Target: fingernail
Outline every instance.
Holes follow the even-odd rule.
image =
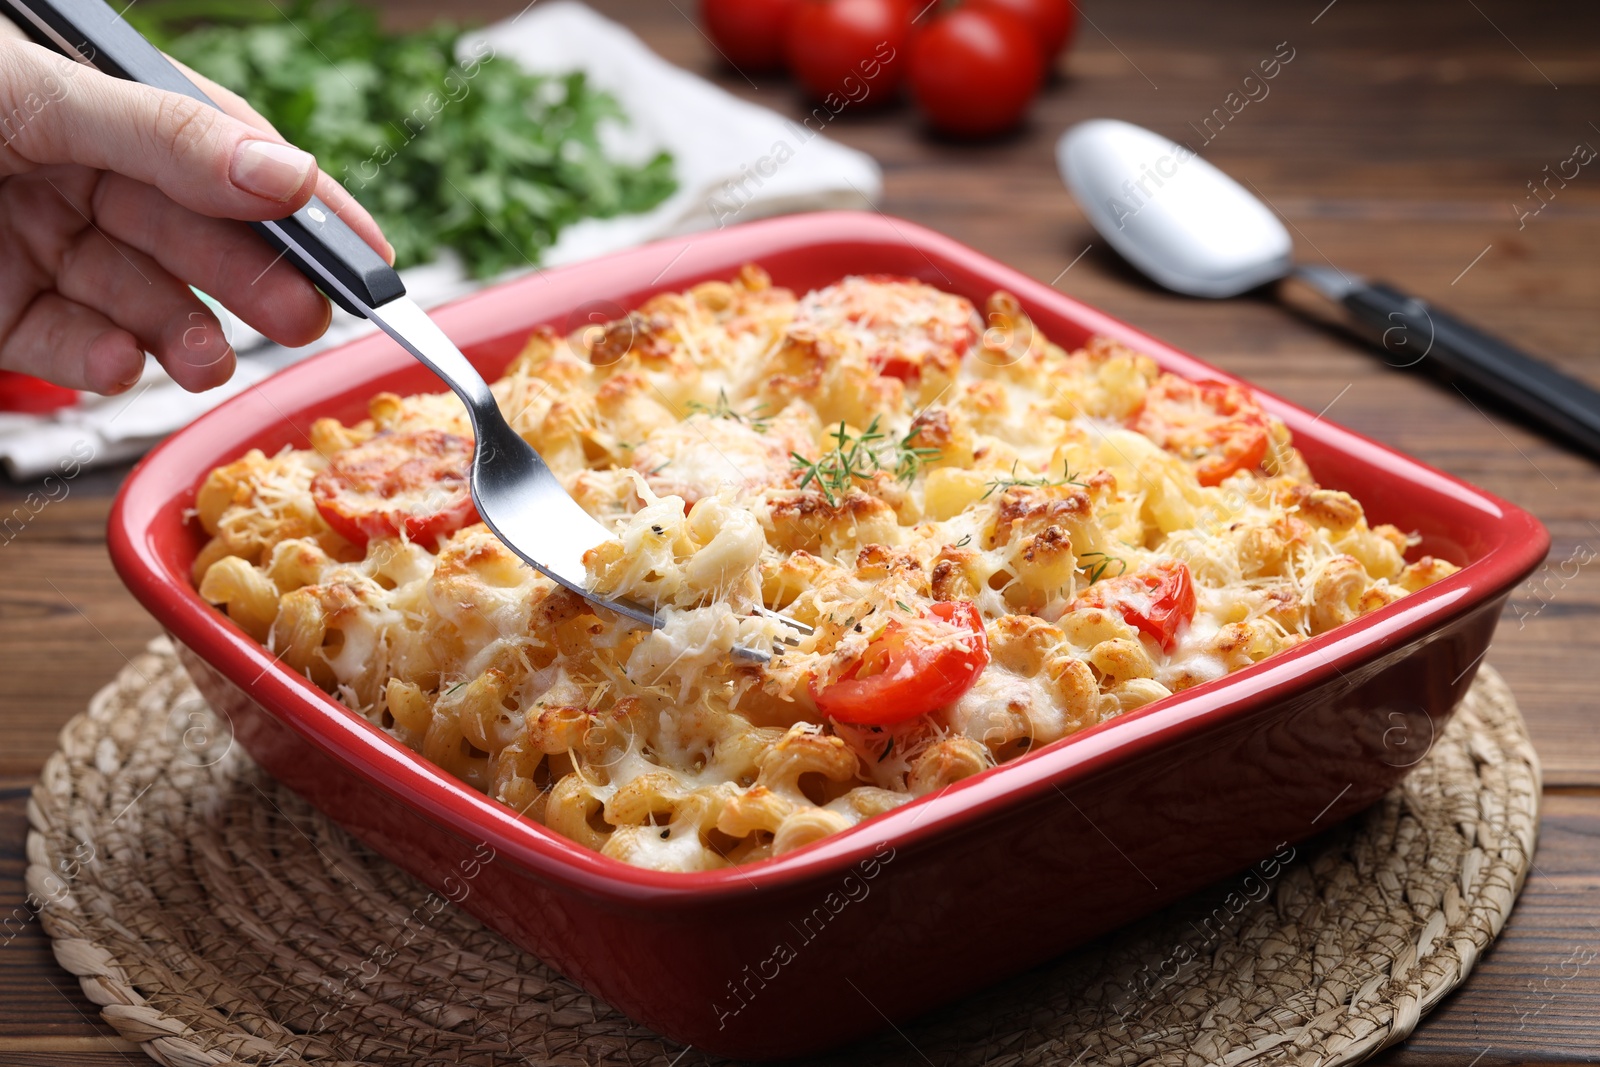
[[[231,167],[231,180],[239,189],[276,201],[286,201],[301,189],[315,164],[312,155],[288,145],[260,140],[249,140],[242,143],[236,148]]]

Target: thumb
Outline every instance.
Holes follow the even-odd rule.
[[[176,202],[208,216],[250,220],[280,218],[308,201],[318,178],[314,157],[267,131],[259,130],[193,98],[110,77],[29,43],[0,40],[0,115],[8,116],[5,150],[0,150],[0,173],[53,164],[76,164],[116,172],[157,187]]]

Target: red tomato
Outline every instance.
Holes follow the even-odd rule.
[[[1152,638],[1166,651],[1170,652],[1176,642],[1178,631],[1193,618],[1196,608],[1196,596],[1190,571],[1185,563],[1175,560],[1162,560],[1141,572],[1100,580],[1072,603],[1071,610],[1090,607],[1119,611],[1128,623]]]
[[[1238,385],[1214,381],[1193,382],[1165,373],[1148,389],[1143,404],[1130,421],[1133,428],[1194,465],[1196,476],[1202,485],[1215,486],[1237,471],[1256,468],[1264,461],[1269,443],[1270,419],[1247,389]]]
[[[809,94],[836,113],[848,106],[875,106],[891,100],[901,80],[914,12],[911,0],[800,0],[790,18],[785,37],[785,58],[791,72]]]
[[[334,455],[328,468],[316,475],[311,483],[312,496],[324,520],[339,534],[358,546],[372,538],[395,537],[403,530],[411,541],[428,543],[478,520],[468,485],[473,448],[472,440],[438,430],[382,432],[367,442]]]
[[[1070,44],[1076,27],[1077,11],[1072,0],[966,0],[969,7],[1004,10],[1016,16],[1030,27],[1032,37],[1040,51],[1047,71],[1053,66],[1055,60]]]
[[[701,0],[701,19],[707,34],[721,54],[736,68],[747,73],[761,73],[776,70],[782,66],[785,28],[798,0]]]
[[[892,619],[857,664],[848,669],[839,680],[819,689],[814,679],[810,690],[820,712],[840,722],[870,725],[892,725],[952,703],[973,686],[990,659],[983,622],[975,606],[969,601],[935,603],[917,620]]]
[[[1015,126],[1024,116],[1042,81],[1043,62],[1028,24],[1005,10],[960,6],[917,33],[910,48],[909,77],[913,97],[935,127],[949,134],[970,137],[994,135]]]
[[[0,411],[45,414],[75,404],[78,399],[78,392],[29,375],[0,369]]]

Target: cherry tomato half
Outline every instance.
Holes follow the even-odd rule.
[[[916,33],[911,45],[909,76],[912,95],[931,123],[945,133],[968,137],[995,135],[1015,126],[1023,118],[1042,81],[1043,61],[1028,24],[1005,10],[964,6],[947,13]]]
[[[1270,420],[1251,393],[1243,386],[1215,381],[1193,382],[1165,373],[1148,390],[1140,410],[1132,417],[1131,427],[1192,464],[1200,484],[1213,487],[1237,471],[1256,468],[1264,461],[1269,443]]]
[[[1178,633],[1194,616],[1197,604],[1191,573],[1187,565],[1181,561],[1168,559],[1160,561],[1139,572],[1101,580],[1093,585],[1073,602],[1071,610],[1091,607],[1119,611],[1127,622],[1156,641],[1164,651],[1170,652],[1176,643]]]
[[[832,684],[819,688],[814,680],[810,690],[820,712],[840,722],[869,725],[892,725],[950,704],[971,688],[991,659],[981,616],[970,601],[935,603],[916,620],[892,619],[868,648],[862,659]]]
[[[397,537],[402,529],[411,541],[428,543],[479,520],[470,495],[469,476],[474,442],[460,436],[433,429],[380,433],[365,443],[336,454],[328,467],[313,478],[311,489],[316,506],[327,524],[353,544],[363,545],[371,538]]]
[[[846,107],[877,106],[892,99],[901,81],[914,13],[911,0],[800,0],[790,17],[785,37],[785,58],[789,68],[806,92],[836,113]]]
[[[701,0],[701,19],[706,32],[719,51],[735,68],[747,73],[765,73],[782,67],[785,30],[798,0]]]
[[[1016,16],[1029,26],[1032,37],[1041,54],[1047,71],[1053,66],[1055,60],[1069,45],[1076,29],[1077,11],[1073,0],[965,0],[970,7],[1002,9]]]
[[[862,341],[868,361],[878,374],[913,383],[918,382],[929,363],[953,375],[960,362],[976,343],[975,312],[968,300],[939,290],[911,277],[886,274],[853,276],[807,295],[797,311],[796,321],[827,329],[845,329]]]
[[[34,414],[45,414],[75,404],[79,398],[76,391],[33,376],[11,371],[0,370],[0,411],[16,412]]]

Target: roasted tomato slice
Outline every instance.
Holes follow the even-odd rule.
[[[1257,468],[1265,458],[1269,442],[1270,419],[1248,390],[1238,385],[1214,381],[1193,382],[1165,373],[1148,390],[1142,406],[1132,419],[1132,428],[1150,437],[1163,447],[1193,464],[1201,485],[1214,486],[1237,471]]]
[[[1164,651],[1172,651],[1182,626],[1192,620],[1196,610],[1196,596],[1191,573],[1187,565],[1181,561],[1168,559],[1160,561],[1139,572],[1101,580],[1093,585],[1073,602],[1071,610],[1092,607],[1119,611],[1127,622],[1156,641]]]
[[[911,278],[885,274],[853,276],[806,296],[797,310],[796,323],[825,329],[840,330],[857,338],[877,374],[915,384],[929,365],[951,376],[978,339],[979,324],[971,302]]]
[[[974,604],[964,601],[935,603],[916,619],[892,619],[859,660],[836,681],[820,688],[814,679],[810,691],[821,713],[840,722],[869,725],[892,725],[952,703],[973,686],[990,659],[983,622]]]
[[[470,439],[435,429],[381,433],[365,443],[336,454],[327,469],[316,475],[310,488],[317,508],[330,527],[355,545],[364,545],[370,538],[396,537],[403,531],[411,541],[429,543],[478,520],[468,485],[473,443]]]

